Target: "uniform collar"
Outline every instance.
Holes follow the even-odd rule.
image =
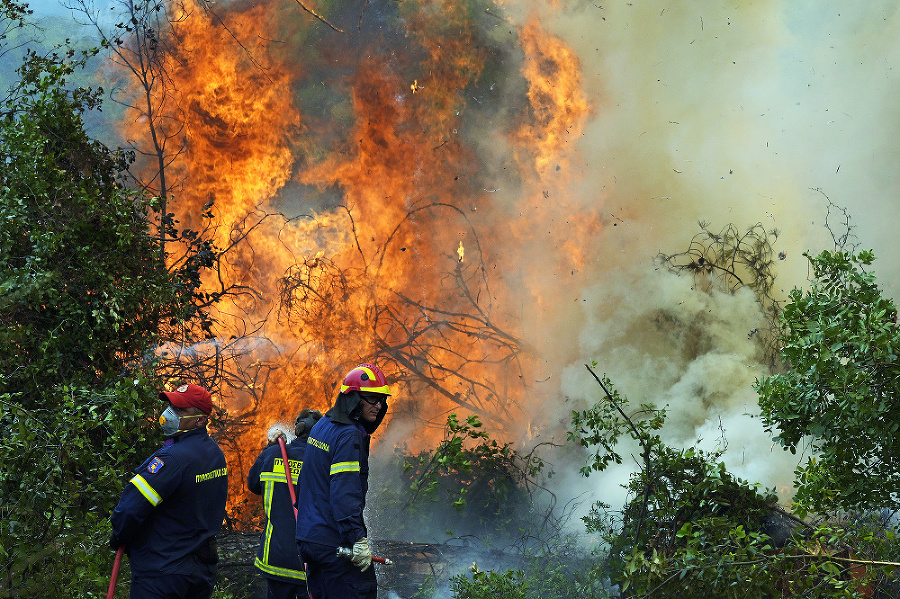
[[[201,434],[204,435],[209,435],[205,427],[202,428],[194,429],[174,436],[169,438],[164,442],[163,447],[168,447],[186,438]]]

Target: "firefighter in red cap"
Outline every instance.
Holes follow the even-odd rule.
[[[310,595],[316,599],[375,599],[377,592],[375,571],[371,566],[372,554],[363,517],[368,486],[368,461],[370,436],[380,425],[385,415],[390,391],[383,372],[373,364],[361,364],[346,374],[333,407],[310,430],[299,484],[296,538],[302,559],[307,567],[307,581]],[[352,549],[350,559],[337,555],[338,548]]]
[[[205,429],[213,408],[210,393],[201,386],[189,384],[160,394],[160,399],[169,403],[158,420],[166,439],[165,444],[137,468],[111,516],[112,534],[109,544],[115,549],[124,544],[131,566],[131,599],[168,598],[207,599],[211,596],[216,576],[218,557],[215,540],[224,519],[227,494],[227,464],[222,450]]]

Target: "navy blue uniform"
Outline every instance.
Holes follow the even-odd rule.
[[[125,489],[110,519],[114,545],[125,545],[132,572],[131,595],[132,599],[164,596],[202,598],[211,596],[216,573],[214,536],[220,531],[224,518],[227,495],[227,464],[222,450],[203,428],[189,431],[170,439],[135,471],[135,475]]]
[[[363,513],[368,485],[368,449],[369,437],[360,425],[334,423],[327,414],[313,427],[307,442],[307,449],[304,469],[309,469],[310,476],[302,472],[298,505],[297,539],[335,547],[351,547],[358,540],[368,535],[363,520]]]
[[[274,444],[263,450],[249,471],[247,479],[248,490],[262,496],[266,519],[255,561],[256,568],[268,579],[269,599],[308,597],[306,590],[306,575],[301,563],[295,539],[296,521],[288,487],[286,483],[285,471],[280,445]],[[306,446],[306,438],[295,438],[286,448],[292,481],[296,488],[303,463]]]
[[[376,576],[373,566],[362,572],[346,558],[336,556],[337,547],[352,547],[355,542],[368,536],[363,518],[369,473],[368,461],[370,436],[381,422],[387,409],[385,400],[375,423],[363,422],[356,416],[361,399],[357,392],[339,395],[334,407],[314,425],[310,432],[299,485],[296,539],[307,568],[309,592],[316,599],[375,598],[377,593]]]

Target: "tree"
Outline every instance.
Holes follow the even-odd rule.
[[[783,312],[782,356],[790,368],[788,372],[758,380],[757,388],[763,421],[770,432],[777,432],[776,440],[791,453],[806,448],[809,452],[806,462],[797,469],[795,502],[800,511],[844,509],[900,508],[900,412],[896,409],[900,385],[900,330],[897,325],[897,304],[882,295],[874,274],[868,271],[875,258],[872,252],[825,251],[814,257],[806,253],[813,272],[810,290],[793,289]]]
[[[184,19],[170,15],[170,4],[161,0],[113,1],[101,11],[92,0],[71,0],[66,7],[84,15],[99,37],[103,47],[109,49],[114,63],[133,78],[134,89],[125,91],[114,89],[110,98],[136,114],[135,120],[146,125],[150,147],[135,147],[136,156],[155,165],[147,169],[129,169],[129,173],[135,180],[140,188],[158,197],[162,223],[159,229],[160,239],[165,242],[166,236],[174,234],[174,215],[167,212],[173,182],[168,181],[169,167],[184,150],[184,120],[178,97],[166,68],[164,57],[168,51],[169,34],[174,24]],[[111,10],[120,20],[110,27],[108,16]],[[177,7],[171,7],[173,12],[178,12]]]
[[[36,596],[53,587],[75,596],[97,591],[108,577],[111,554],[105,547],[108,534],[107,518],[124,483],[123,477],[160,437],[153,426],[159,385],[154,368],[157,333],[160,320],[180,320],[191,316],[192,273],[189,268],[170,275],[160,260],[159,241],[150,233],[147,198],[126,188],[123,179],[129,155],[109,149],[85,134],[83,114],[99,105],[99,92],[66,83],[94,52],[39,55],[29,49],[0,115],[0,288],[0,492],[0,596]],[[7,9],[0,17],[8,20],[15,12]]]

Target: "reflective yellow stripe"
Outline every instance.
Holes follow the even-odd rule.
[[[154,506],[158,505],[163,499],[158,494],[141,475],[136,475],[130,481],[150,503]]]
[[[270,519],[274,484],[274,482],[266,482],[264,489],[264,508],[267,520],[263,545],[263,563],[267,562],[269,558],[269,550],[273,532],[273,527]],[[259,560],[259,556],[255,559]]]
[[[307,577],[305,572],[291,569],[278,567],[268,564],[256,557],[254,564],[257,568],[266,573],[278,575],[299,580],[306,580]]]
[[[278,482],[285,483],[285,476],[283,472],[278,473],[272,472],[265,472],[260,474],[260,481],[269,482]],[[292,476],[292,481],[296,484],[299,478],[296,474]]]
[[[338,473],[347,472],[360,472],[360,466],[358,461],[354,462],[344,462],[332,464],[330,471],[330,475],[334,475]]]

